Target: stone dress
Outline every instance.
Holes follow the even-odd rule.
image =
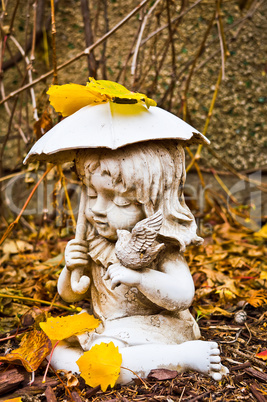
[[[91,302],[94,316],[102,321],[100,325],[94,332],[84,334],[77,336],[80,344],[84,350],[88,350],[96,343],[114,341],[115,344],[123,346],[132,346],[148,344],[179,344],[187,341],[199,339],[200,335],[199,327],[194,319],[188,309],[181,311],[168,311],[150,301],[136,288],[121,284],[111,291],[111,279],[104,280],[105,273],[110,265],[118,262],[115,252],[115,244],[100,236],[94,236],[92,233],[86,237],[89,242],[89,270],[91,278],[91,283],[90,287],[91,295]],[[158,269],[155,263],[154,269]]]

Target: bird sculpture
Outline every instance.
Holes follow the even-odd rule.
[[[147,267],[155,260],[159,253],[165,246],[163,243],[158,243],[156,240],[157,235],[162,225],[163,217],[161,210],[158,210],[155,214],[148,218],[142,220],[135,225],[131,233],[127,230],[117,230],[118,239],[115,246],[115,253],[121,264],[126,267],[136,270]]]

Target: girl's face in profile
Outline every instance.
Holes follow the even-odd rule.
[[[121,185],[121,192],[118,184],[115,189],[111,177],[107,174],[101,175],[100,169],[96,169],[91,176],[89,185],[87,187],[87,203],[85,213],[86,218],[90,222],[100,235],[109,240],[116,241],[117,239],[117,229],[121,229],[130,230],[134,227],[136,223],[145,218],[142,206],[136,201],[133,191],[125,191]]]

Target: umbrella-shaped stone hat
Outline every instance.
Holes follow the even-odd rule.
[[[56,163],[73,160],[77,150],[85,148],[108,148],[113,150],[130,144],[153,140],[163,140],[172,139],[179,140],[185,146],[195,143],[209,144],[209,140],[198,131],[178,117],[173,114],[155,106],[148,108],[141,104],[121,104],[107,101],[109,102],[93,105],[89,105],[82,108],[73,114],[63,120],[55,126],[36,142],[26,157],[24,163],[36,160],[43,160]]]

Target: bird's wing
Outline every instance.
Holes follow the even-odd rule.
[[[145,219],[144,219],[136,224],[134,229],[138,227],[139,226],[146,226],[156,231],[157,232],[159,231],[162,225],[163,219],[163,215],[161,210],[158,210],[156,213],[149,217]]]
[[[163,218],[162,212],[160,210],[150,217],[143,220],[137,223],[133,229],[132,232],[131,246],[135,251],[140,252],[144,251],[152,245],[160,229],[162,224]]]

